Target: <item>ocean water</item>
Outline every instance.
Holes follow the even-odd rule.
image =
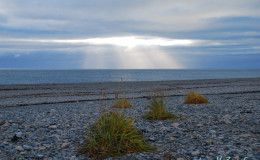
[[[260,77],[260,69],[203,69],[205,70],[197,69],[189,69],[167,70],[22,70],[0,69],[0,84],[28,84],[51,83],[70,83],[93,82],[110,82],[131,81],[150,81],[173,80],[183,80],[206,79],[215,79],[238,78],[251,78]]]

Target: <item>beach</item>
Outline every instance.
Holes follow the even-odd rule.
[[[237,79],[218,79],[196,80],[157,81],[137,82],[117,82],[50,84],[0,85],[0,159],[87,159],[89,158],[76,152],[83,142],[85,137],[84,132],[96,121],[100,114],[100,102],[102,102],[101,109],[108,109],[113,103],[115,98],[115,94],[119,92],[119,97],[125,96],[136,107],[125,109],[126,114],[136,120],[134,126],[141,131],[148,143],[159,147],[156,151],[152,152],[134,153],[111,159],[176,159],[180,160],[193,159],[216,159],[221,156],[224,158],[241,159],[246,158],[252,160],[260,159],[260,78],[241,78]],[[159,88],[165,91],[165,100],[167,103],[167,110],[184,118],[177,120],[149,121],[142,118],[142,116],[147,110],[146,105],[149,105],[149,93],[155,88]],[[210,102],[210,104],[183,104],[189,91],[194,91],[203,94]],[[18,140],[14,142],[12,140],[15,134],[18,136]]]

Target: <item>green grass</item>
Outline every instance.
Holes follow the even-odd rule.
[[[184,103],[185,104],[205,104],[210,103],[204,96],[198,93],[192,91],[190,92],[189,92],[188,96]]]
[[[144,115],[143,114],[143,118],[151,120],[157,120],[172,119],[176,119],[177,117],[177,116],[171,113],[166,110],[166,103],[165,105],[162,95],[161,97],[157,98],[159,97],[153,97],[151,98],[150,105],[146,106],[151,110],[149,111]]]
[[[117,99],[116,98],[115,104],[111,107],[114,108],[131,108],[134,106],[132,105],[131,105],[128,99],[124,98],[120,99],[121,98]]]
[[[156,148],[146,143],[140,131],[139,131],[133,127],[134,121],[130,117],[126,117],[124,113],[119,113],[115,111],[109,111],[111,112],[104,113],[100,116],[96,123],[95,122],[88,133],[88,137],[83,146],[79,150],[79,152],[87,155],[92,158],[99,159],[103,159],[109,157],[115,157],[130,153],[147,151],[146,152],[152,151]]]

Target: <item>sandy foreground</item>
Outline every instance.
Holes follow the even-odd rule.
[[[83,133],[87,127],[94,123],[100,114],[98,110],[101,97],[103,103],[106,103],[108,107],[114,102],[115,93],[124,91],[125,95],[135,107],[125,110],[126,114],[135,119],[135,127],[141,130],[148,143],[160,147],[155,152],[149,153],[133,153],[116,159],[216,159],[222,157],[222,159],[230,157],[233,159],[260,159],[260,78],[251,78],[249,79],[194,80],[178,81],[138,82],[102,83],[53,84],[21,85],[0,85],[0,159],[88,159],[86,156],[77,154],[76,150],[84,142],[84,137]],[[149,97],[147,93],[158,87],[164,90],[166,94],[165,99],[167,103],[167,109],[171,112],[184,117],[184,119],[177,121],[168,120],[151,122],[140,118],[147,110],[145,106],[149,103]],[[187,94],[190,91],[195,91],[204,95],[212,103],[195,105],[193,104],[183,104]],[[12,139],[15,134],[19,137],[18,141],[12,142]],[[165,153],[168,153],[165,158]]]

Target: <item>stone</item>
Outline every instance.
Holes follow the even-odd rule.
[[[232,122],[228,119],[223,119],[223,122],[227,124],[230,124]]]
[[[23,147],[21,146],[16,146],[15,149],[16,150],[22,152],[20,151],[24,151]]]
[[[191,153],[192,156],[196,156],[200,154],[200,152],[201,151],[197,150],[192,152]]]
[[[44,149],[45,151],[46,147],[42,146],[38,148],[40,149],[39,150],[43,151]]]
[[[224,114],[223,119],[230,119],[232,117],[229,115],[225,115]]]
[[[36,158],[43,158],[45,156],[43,155],[40,154],[36,155]]]
[[[214,130],[210,130],[210,133],[215,134],[217,132]]]
[[[3,141],[4,146],[5,145],[8,145],[8,142],[7,141]]]
[[[178,123],[173,123],[172,126],[176,128],[181,124]]]
[[[52,113],[57,111],[55,109],[51,109],[50,112]]]
[[[150,137],[149,140],[154,142],[155,140],[155,138],[154,137]]]
[[[247,138],[251,136],[250,134],[242,134],[238,136],[242,138]]]
[[[23,133],[21,132],[17,132],[15,133],[18,138],[22,138]]]
[[[197,127],[201,127],[205,125],[202,124],[197,124]]]
[[[170,128],[166,127],[162,127],[161,126],[160,131],[170,131]]]
[[[23,147],[24,149],[30,151],[28,150],[32,150],[32,147],[28,145],[23,145]]]
[[[169,140],[170,141],[172,142],[176,140],[176,138],[172,137],[170,137]]]
[[[52,129],[57,129],[57,125],[51,125],[47,128]]]
[[[63,143],[61,146],[61,148],[65,148],[69,147],[69,143]]]
[[[11,124],[9,122],[5,122],[2,126],[9,126]]]

